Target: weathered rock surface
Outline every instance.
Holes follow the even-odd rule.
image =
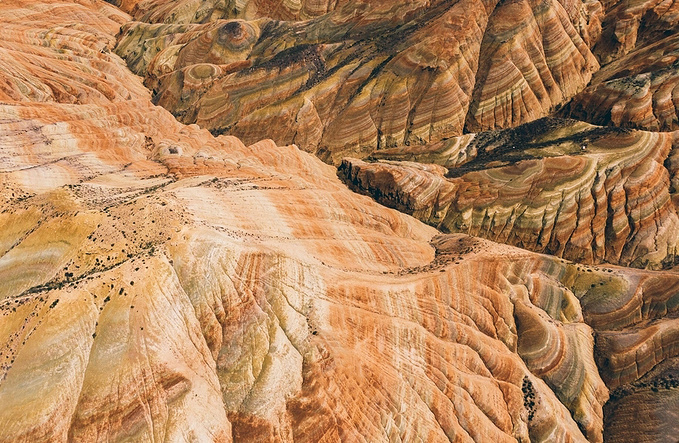
[[[679,385],[679,375],[677,371],[677,358],[663,363],[636,382],[617,389],[612,392],[611,399],[606,405],[607,417],[607,430],[606,437],[608,441],[633,442],[642,442],[647,443],[659,441],[671,441],[679,430],[677,416],[679,397],[675,394]],[[658,433],[658,429],[662,429],[662,433]]]
[[[603,67],[594,75],[589,86],[579,94],[562,110],[561,115],[576,118],[600,125],[610,125],[657,131],[674,131],[679,129],[679,114],[677,110],[679,105],[679,64],[677,60],[679,55],[679,3],[675,1],[652,1],[616,2],[606,5],[605,15],[602,20],[602,31],[594,45],[593,50]]]
[[[608,65],[595,74],[589,87],[575,97],[564,110],[565,115],[603,125],[612,125],[620,127],[630,127],[655,131],[670,131],[679,130],[679,34],[675,34],[631,52]]]
[[[125,26],[117,51],[137,74],[146,76],[148,86],[155,91],[155,102],[171,110],[181,121],[238,136],[248,144],[259,139],[262,126],[279,145],[293,143],[329,162],[338,163],[344,155],[365,156],[377,148],[434,142],[470,130],[492,129],[513,126],[542,117],[584,88],[599,65],[562,4],[554,0],[540,1],[524,0],[499,4],[474,0],[455,2],[372,2],[357,0],[338,3],[333,11],[312,20],[300,22],[264,19],[217,21],[195,25],[185,23],[207,19],[180,18],[167,25],[136,23]],[[153,15],[163,13],[170,4],[149,4],[135,15],[153,21],[168,21]],[[576,24],[584,20],[581,9],[567,4]]]
[[[674,415],[652,414],[679,402],[672,376],[676,357],[679,274],[609,266],[592,267],[460,234],[440,235],[433,227],[348,190],[330,166],[297,148],[265,140],[250,144],[176,121],[169,112],[151,103],[151,95],[112,50],[117,29],[132,17],[99,0],[17,1],[0,3],[0,95],[0,442],[81,441],[575,441],[674,437]],[[357,11],[361,19],[349,21],[344,2],[238,2],[242,20],[210,22],[227,2],[114,2],[139,18],[180,24],[126,25],[120,50],[133,67],[152,73],[146,80],[207,125],[224,117],[224,103],[245,107],[232,129],[255,141],[267,121],[274,136],[293,121],[288,139],[335,161],[345,152],[367,153],[380,142],[382,163],[346,162],[345,172],[357,186],[429,223],[470,216],[472,227],[482,210],[496,218],[463,231],[588,262],[612,262],[656,266],[671,262],[676,245],[677,134],[603,129],[572,122],[534,133],[544,122],[510,131],[449,137],[472,120],[482,122],[488,111],[474,75],[501,72],[513,63],[532,71],[497,85],[527,97],[551,76],[561,92],[537,99],[546,110],[578,89],[560,80],[590,54],[580,42],[596,41],[599,4],[517,2],[473,10],[474,3],[381,2]],[[463,59],[473,45],[497,52],[498,61],[471,69]],[[335,11],[306,23],[279,22],[258,18],[268,6],[287,21],[311,17],[313,7]],[[441,116],[458,105],[443,99],[456,95],[462,78],[470,83],[462,111]],[[499,111],[494,127],[534,118],[538,113],[506,120],[509,111]],[[207,100],[207,91],[228,88],[236,77],[246,85]],[[502,29],[503,20],[531,16],[522,29]],[[323,140],[340,140],[355,133],[361,136],[335,150]],[[469,10],[489,15],[487,28],[468,18]],[[391,58],[381,46],[390,41],[406,49]],[[543,215],[545,230],[535,237],[535,213]],[[630,425],[636,409],[649,419],[641,426]],[[541,28],[562,29],[545,42]],[[345,75],[346,89],[335,90],[336,75]],[[153,19],[142,16],[144,7],[158,8]],[[310,30],[329,33],[312,44]],[[435,32],[408,28],[433,23]],[[279,83],[262,90],[275,71]],[[275,103],[263,98],[267,93],[281,94]]]
[[[34,74],[29,83],[45,90],[44,100],[32,100],[29,88],[9,88],[23,93],[1,104],[2,188],[0,280],[0,441],[148,441],[163,440],[238,441],[455,440],[601,440],[606,389],[595,370],[591,331],[578,315],[564,317],[557,308],[552,332],[561,346],[577,346],[579,357],[553,365],[535,346],[520,342],[514,307],[521,302],[526,324],[543,324],[550,317],[523,292],[513,295],[493,286],[507,281],[505,253],[465,237],[435,237],[434,229],[349,191],[337,178],[334,169],[294,147],[278,147],[268,140],[247,147],[233,137],[214,138],[208,131],[178,123],[168,112],[151,104],[136,77],[125,71],[121,60],[96,45],[109,9],[98,2],[31,2],[0,5],[2,20],[29,17],[22,35],[59,34],[50,27],[60,6],[69,13],[58,17],[60,28],[77,19],[82,29],[75,43],[57,39],[49,51],[40,39],[27,39],[17,48],[9,37],[1,44],[15,51],[40,52],[40,59],[15,55],[12,66]],[[70,95],[50,94],[49,73],[38,68],[63,57],[70,45],[79,51],[71,69],[89,66],[92,77],[107,85],[109,71],[116,72],[119,94],[77,94],[78,82]],[[562,390],[560,381],[576,377],[579,388]],[[3,72],[3,83],[14,87],[19,80]],[[470,276],[492,276],[488,287]],[[474,271],[496,265],[491,274]]]
[[[129,76],[126,68],[111,52],[115,40],[114,36],[121,24],[128,20],[126,15],[103,2],[92,3],[88,7],[61,3],[33,5],[27,1],[12,1],[11,8],[3,8],[3,37],[0,41],[0,101],[11,101],[82,103],[99,103],[148,96],[148,92],[137,82],[130,84],[123,80]],[[73,23],[73,13],[82,19],[79,23]]]
[[[132,14],[133,18],[140,21],[156,23],[198,23],[220,19],[231,19],[235,18],[250,19],[261,17],[267,17],[282,20],[295,20],[306,19],[322,15],[347,2],[344,0],[290,0],[286,1],[274,0],[245,0],[239,1],[227,0],[207,0],[198,2],[193,0],[181,0],[169,2],[165,0],[107,0],[113,4],[118,6],[124,11]]]
[[[609,1],[603,2],[606,10],[602,23],[602,32],[594,47],[594,52],[603,64],[607,64],[637,49],[672,35],[679,31],[679,2],[672,0]]]
[[[351,186],[385,204],[408,213],[444,231],[465,233],[585,263],[610,263],[658,268],[673,265],[679,237],[679,219],[670,192],[670,172],[663,166],[677,140],[673,134],[599,128],[575,121],[543,120],[517,129],[493,134],[468,135],[441,143],[394,153],[396,161],[383,160],[371,163],[346,158],[339,171]],[[391,151],[384,151],[374,155],[379,158],[389,158]],[[435,161],[441,164],[414,163]]]

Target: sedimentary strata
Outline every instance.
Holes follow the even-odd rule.
[[[279,147],[269,140],[246,146],[233,137],[214,137],[206,130],[178,123],[167,111],[151,104],[139,81],[116,56],[75,45],[95,45],[107,17],[121,14],[100,3],[30,2],[0,5],[1,19],[27,17],[23,35],[58,33],[50,26],[59,8],[69,12],[58,17],[60,27],[79,21],[79,39],[57,39],[49,52],[39,38],[17,45],[7,38],[2,46],[41,54],[41,59],[14,57],[18,69],[35,73],[30,84],[49,88],[49,74],[38,68],[77,46],[79,56],[64,62],[90,67],[92,76],[107,86],[111,70],[124,76],[116,78],[119,94],[46,95],[41,101],[28,94],[7,99],[0,107],[2,140],[2,189],[0,279],[0,441],[136,441],[186,439],[226,441],[410,440],[419,437],[432,441],[541,439],[602,440],[602,406],[608,394],[596,372],[588,372],[579,390],[560,393],[559,379],[574,376],[575,366],[593,364],[592,339],[574,337],[574,330],[590,331],[577,316],[578,327],[555,326],[567,344],[577,342],[582,355],[557,372],[543,367],[544,358],[518,342],[514,297],[467,279],[487,264],[485,248],[469,237],[435,238],[436,230],[348,190],[337,178],[334,169],[293,146]],[[15,87],[19,79],[3,73],[3,83]],[[492,275],[504,282],[505,274],[501,267]],[[540,310],[523,296],[525,309]]]
[[[675,34],[633,51],[609,64],[597,73],[593,78],[590,86],[572,100],[564,110],[563,114],[597,124],[636,128],[657,131],[674,131],[679,129],[679,34]]]
[[[221,19],[230,19],[237,18],[250,19],[260,17],[268,17],[281,20],[302,20],[320,16],[342,5],[347,0],[291,0],[287,1],[265,0],[226,1],[222,0],[209,0],[198,2],[190,0],[181,0],[169,2],[165,0],[111,0],[109,1],[132,15],[135,20],[156,23],[198,23]]]
[[[584,88],[599,65],[571,19],[578,23],[584,19],[579,8],[554,1],[523,1],[498,4],[466,0],[452,4],[445,2],[339,2],[333,11],[308,21],[275,21],[263,13],[249,20],[178,19],[168,24],[133,23],[126,26],[116,50],[137,74],[146,76],[148,86],[155,91],[155,101],[173,112],[184,123],[196,123],[215,132],[227,132],[249,143],[256,141],[263,126],[278,144],[295,144],[329,162],[338,163],[344,155],[364,156],[379,148],[436,142],[466,130],[477,130],[510,127],[544,116]],[[140,12],[135,16],[155,22],[163,20],[148,18],[163,8],[148,3],[145,15]],[[578,26],[585,36],[587,26]],[[192,25],[186,21],[206,22]]]
[[[605,2],[605,16],[602,20],[602,32],[594,47],[594,52],[603,64],[607,64],[637,49],[672,35],[679,31],[679,3],[675,1],[643,0],[635,2]]]
[[[124,81],[129,75],[126,68],[115,55],[111,54],[115,41],[114,35],[122,24],[128,20],[127,16],[115,8],[103,2],[90,5],[69,5],[58,2],[54,4],[41,4],[39,9],[29,2],[13,1],[12,8],[3,8],[3,37],[0,41],[0,100],[4,102],[11,101],[79,103],[102,103],[142,96],[147,98],[148,92],[137,82],[130,84]],[[83,23],[72,23],[72,15],[79,17]]]
[[[559,83],[563,73],[589,59],[571,25],[588,45],[597,33],[597,4],[517,2],[475,10],[472,4],[382,2],[359,11],[361,20],[348,19],[344,3],[303,2],[294,16],[295,2],[283,3],[281,18],[296,20],[312,6],[335,11],[308,22],[276,22],[256,16],[216,22],[217,2],[188,3],[179,24],[126,24],[132,17],[101,1],[10,1],[1,4],[0,72],[0,441],[414,441],[596,441],[620,437],[635,407],[651,419],[628,434],[636,438],[673,436],[672,416],[652,415],[652,407],[677,404],[673,375],[679,286],[678,274],[612,266],[590,266],[469,236],[474,234],[587,262],[605,261],[651,267],[670,266],[676,245],[677,134],[605,129],[571,121],[544,120],[515,130],[448,137],[465,126],[477,82],[463,56],[476,41],[479,52],[498,38],[508,60],[534,63],[541,79],[554,78],[562,94],[544,101],[546,110],[578,89]],[[347,151],[367,155],[379,144],[372,163],[348,160],[341,169],[353,186],[441,228],[463,232],[444,235],[420,221],[350,191],[338,178],[335,169],[296,147],[259,139],[268,123],[274,137],[285,128],[288,139],[335,162]],[[145,72],[159,102],[173,103],[207,127],[228,113],[223,104],[244,107],[231,129],[248,142],[178,122],[168,111],[151,103],[151,94],[112,50],[121,24],[120,52],[136,72]],[[253,85],[212,97],[206,91],[233,87],[223,79],[265,84],[272,72],[282,78],[266,93],[281,94],[271,105]],[[114,2],[140,19],[144,7],[163,8],[162,2]],[[498,21],[531,13],[534,21],[517,30],[502,29]],[[528,74],[526,86],[510,80],[499,89],[520,87],[522,97],[538,90]],[[467,80],[465,106],[446,100]],[[546,25],[560,30],[547,45],[536,32]],[[169,7],[151,21],[174,21],[180,11]],[[558,47],[565,52],[540,59],[533,50]],[[386,43],[406,49],[389,58]],[[507,113],[498,111],[497,127],[506,124]],[[340,60],[354,50],[358,55],[347,64]],[[359,142],[339,143],[356,132]],[[244,2],[264,9],[268,2]]]
[[[611,397],[605,408],[607,418],[606,423],[606,437],[608,441],[652,442],[664,439],[671,440],[677,433],[677,403],[678,397],[676,393],[679,386],[679,374],[677,374],[677,359],[673,358],[659,365],[652,371],[639,380],[616,389],[612,392]]]
[[[586,263],[610,263],[657,268],[672,265],[676,254],[679,220],[670,193],[670,174],[663,164],[670,154],[676,138],[673,134],[599,128],[572,121],[547,120],[501,133],[470,136],[395,154],[399,161],[384,160],[390,153],[378,153],[383,160],[369,163],[354,159],[345,159],[339,172],[351,186],[390,206],[411,214],[446,232],[462,232]],[[415,163],[413,161],[440,161],[443,165]]]

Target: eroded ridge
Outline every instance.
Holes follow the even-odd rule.
[[[337,3],[329,13],[307,21],[273,21],[265,8],[248,20],[237,14],[230,20],[212,18],[192,19],[202,24],[189,24],[183,17],[166,24],[131,23],[125,27],[116,50],[135,72],[146,77],[146,84],[155,91],[154,100],[171,111],[183,123],[196,123],[217,133],[230,133],[250,144],[259,138],[262,125],[279,145],[292,143],[337,165],[345,155],[364,156],[376,149],[433,142],[462,133],[464,129],[476,131],[514,126],[543,117],[584,88],[599,65],[582,37],[591,38],[586,9],[553,1],[486,2],[475,0],[455,2],[372,2],[356,0]],[[147,2],[145,15],[140,12],[136,15],[147,20],[163,8]]]
[[[594,76],[590,86],[574,98],[564,110],[564,114],[597,124],[636,128],[654,131],[676,131],[679,127],[679,35],[675,31],[672,35],[641,47],[607,65]]]
[[[2,197],[0,255],[0,441],[138,441],[193,438],[208,441],[279,439],[285,441],[368,439],[375,441],[410,440],[421,435],[431,440],[465,439],[509,441],[551,435],[582,441],[583,435],[572,415],[546,383],[532,373],[518,354],[511,299],[503,294],[465,296],[469,281],[452,284],[454,263],[436,259],[433,228],[349,191],[337,178],[334,169],[294,147],[279,147],[267,140],[247,147],[234,137],[215,137],[201,128],[179,124],[168,112],[151,104],[138,78],[124,69],[122,60],[97,46],[102,22],[112,34],[121,13],[101,3],[14,3],[0,6],[2,20],[28,16],[23,36],[57,33],[77,19],[80,32],[71,44],[67,32],[47,51],[41,39],[26,39],[19,48],[10,35],[1,43],[15,51],[12,67],[33,73],[31,88],[18,87],[22,80],[3,71],[3,83],[16,93],[2,104]],[[73,76],[69,94],[56,94],[48,72],[37,68],[53,59],[85,67],[103,85],[113,84],[114,95],[94,93]],[[587,404],[577,419],[591,435],[599,435],[602,425],[598,407],[604,400],[605,390],[593,396],[583,392]],[[18,50],[40,52],[40,57],[19,57]],[[69,43],[80,52],[64,59]],[[110,70],[124,76],[110,83]],[[37,100],[31,91],[38,89],[46,93]]]
[[[677,274],[609,266],[592,267],[458,233],[441,236],[433,227],[348,190],[332,167],[297,148],[263,140],[247,145],[232,136],[216,136],[197,126],[180,124],[166,109],[153,105],[142,83],[111,50],[118,27],[131,18],[101,1],[2,2],[0,48],[8,54],[0,68],[0,185],[0,441],[151,441],[162,440],[241,441],[601,441],[641,403],[644,415],[677,401],[671,373],[676,356]],[[400,160],[430,159],[427,164],[348,162],[344,169],[353,178],[376,166],[376,179],[354,182],[382,184],[410,169],[444,186],[475,182],[507,199],[506,188],[537,202],[557,175],[578,203],[577,220],[586,220],[587,207],[623,209],[623,216],[603,217],[590,225],[626,234],[634,247],[612,256],[650,266],[666,264],[673,247],[672,195],[677,177],[676,136],[543,122],[550,130],[530,140],[531,126],[509,132],[466,135],[396,152]],[[174,25],[168,48],[177,42],[177,61],[201,75],[214,69],[240,69],[251,34],[270,29],[249,18],[237,21]],[[565,244],[596,261],[600,250],[617,252],[618,242],[595,247],[577,228]],[[578,4],[561,5],[582,35],[596,35],[596,19],[588,20]],[[645,435],[672,436],[671,416],[656,415],[636,431]],[[606,199],[589,206],[584,185],[575,176],[591,169]],[[560,15],[553,4],[531,5],[537,25]],[[404,201],[428,202],[408,184],[393,194]],[[230,65],[193,64],[195,54],[219,59],[229,53]],[[514,187],[532,167],[541,181]],[[410,20],[421,4],[404,5],[403,24]],[[443,7],[428,19],[455,18]],[[236,39],[224,47],[213,43],[225,34]],[[161,37],[169,28],[153,24],[147,29]],[[162,37],[147,44],[163,52]],[[508,178],[498,190],[493,174]],[[658,239],[653,250],[641,236]],[[64,74],[56,82],[50,66]],[[132,12],[135,1],[119,4]],[[559,158],[568,168],[549,163]],[[524,3],[509,5],[525,12]]]
[[[398,161],[388,160],[392,155],[391,151],[375,153],[373,162],[345,159],[339,173],[353,188],[370,195],[379,201],[408,213],[444,231],[462,232],[585,263],[608,263],[657,268],[672,266],[676,255],[678,218],[671,194],[670,180],[675,174],[673,148],[676,144],[676,134],[598,128],[574,121],[546,120],[517,130],[452,139],[445,142],[393,153]],[[420,163],[416,161],[438,162],[442,164]],[[667,159],[670,171],[663,166]]]

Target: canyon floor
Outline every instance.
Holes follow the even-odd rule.
[[[8,0],[0,8],[0,442],[337,442],[558,442],[676,442],[679,429],[679,8],[678,0],[412,0]]]

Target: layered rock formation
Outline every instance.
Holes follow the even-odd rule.
[[[38,7],[23,1],[13,1],[10,9],[6,6],[3,18],[4,28],[0,46],[2,53],[0,68],[0,99],[4,102],[13,101],[77,103],[102,103],[139,97],[148,97],[148,92],[137,82],[129,83],[125,81],[130,75],[115,55],[110,54],[115,40],[113,36],[128,17],[116,9],[102,2],[85,7],[80,6],[74,11],[71,5],[58,2],[54,4],[44,3]],[[78,23],[73,22],[73,13],[82,20]]]
[[[593,50],[599,58],[605,65],[637,49],[653,43],[675,33],[679,30],[679,5],[676,1],[642,0],[637,2],[615,1],[604,2],[606,9],[605,16],[602,20],[602,33]]]
[[[334,169],[293,147],[278,147],[268,140],[248,147],[231,137],[213,138],[207,131],[177,123],[168,112],[151,104],[136,77],[124,71],[122,61],[106,51],[120,14],[99,3],[48,3],[2,4],[0,17],[24,21],[22,35],[56,35],[50,50],[37,38],[16,42],[6,33],[2,45],[15,53],[14,69],[34,73],[26,89],[15,76],[3,73],[3,82],[19,93],[1,106],[3,143],[2,180],[1,282],[0,419],[2,441],[95,441],[104,440],[299,441],[453,439],[602,439],[602,406],[608,393],[597,373],[585,369],[594,364],[590,331],[578,316],[566,319],[575,326],[555,325],[565,344],[577,343],[582,357],[550,369],[543,366],[544,356],[519,340],[513,312],[516,302],[545,317],[529,298],[488,290],[468,277],[487,264],[485,246],[464,238],[434,238],[435,230],[348,191],[336,177]],[[102,91],[112,72],[119,73],[117,94],[97,94],[81,86],[88,94],[56,94],[43,67],[53,60],[89,68]],[[560,380],[576,377],[582,388],[561,392]],[[69,19],[81,22],[77,40],[57,37],[71,31]],[[501,259],[493,278],[506,281]],[[35,89],[43,89],[42,102],[31,99]],[[40,53],[35,57],[18,57],[19,51]]]
[[[545,120],[513,130],[452,139],[443,143],[392,153],[398,162],[383,160],[371,163],[346,158],[339,171],[350,185],[384,203],[408,213],[444,231],[466,233],[586,263],[608,262],[625,265],[658,267],[672,265],[677,248],[679,220],[670,192],[670,175],[664,164],[676,142],[672,134],[598,128],[574,121]],[[383,159],[392,155],[390,150],[375,155]],[[412,162],[437,162],[441,164],[425,164]]]
[[[99,0],[16,1],[1,4],[0,68],[0,326],[0,441],[556,441],[639,441],[674,437],[674,415],[655,413],[678,403],[675,377],[679,273],[587,265],[473,237],[469,233],[587,263],[609,262],[654,267],[673,265],[678,221],[673,199],[679,186],[678,134],[606,129],[572,121],[544,120],[512,130],[450,137],[465,128],[514,125],[543,115],[583,87],[596,63],[586,47],[599,37],[600,3],[513,2],[496,4],[431,2],[163,2],[155,0],[113,2],[137,18],[166,24],[127,23],[132,17]],[[371,155],[371,163],[348,159],[340,170],[355,188],[453,234],[443,235],[428,225],[348,190],[333,168],[295,146],[280,146],[264,138],[266,131],[284,143],[294,142],[332,162],[347,153]],[[243,135],[246,142],[177,121],[168,111],[151,103],[151,94],[113,51],[119,26],[124,26],[117,50],[181,119]],[[506,23],[521,17],[525,26],[509,29]]]
[[[576,118],[596,124],[629,127],[654,131],[673,131],[679,129],[679,115],[677,109],[679,103],[678,56],[679,3],[671,1],[618,2],[608,5],[603,21],[601,37],[595,42],[593,51],[604,66],[592,79],[590,86],[577,96],[564,108],[562,115]]]
[[[679,130],[679,34],[675,34],[636,50],[609,64],[595,75],[590,86],[572,100],[565,109],[564,114],[598,124],[637,128],[656,131],[670,131]]]
[[[184,24],[188,21],[205,22],[206,18],[179,18],[166,25],[136,23],[125,26],[117,51],[137,74],[147,76],[147,85],[155,91],[155,101],[173,112],[181,121],[238,136],[248,143],[258,140],[263,125],[278,144],[293,143],[329,162],[338,163],[344,155],[365,156],[375,149],[438,141],[446,137],[461,134],[464,128],[475,130],[512,126],[547,115],[553,108],[582,90],[599,66],[559,1],[523,1],[498,4],[467,0],[460,2],[370,2],[356,0],[338,3],[333,11],[309,22],[277,21],[266,18],[248,21],[215,21],[200,25]],[[138,18],[159,21],[170,4],[157,2],[137,11]],[[575,8],[573,20],[582,21],[580,9]],[[590,35],[587,25],[582,34]]]
[[[182,0],[170,2],[166,0],[109,0],[109,1],[132,15],[134,19],[146,22],[161,23],[198,23],[222,19],[231,19],[236,18],[251,19],[259,17],[268,17],[281,20],[298,20],[321,16],[347,1],[343,0],[291,0],[287,1],[267,0],[246,0],[242,1],[226,0],[209,0],[198,2],[191,0]]]
[[[611,399],[607,404],[605,409],[607,413],[607,440],[612,441],[628,441],[651,442],[664,439],[670,441],[677,433],[677,397],[675,393],[679,383],[676,359],[672,359],[661,364],[648,374],[636,382],[617,389],[612,394]],[[658,429],[663,429],[662,433],[658,433]]]

